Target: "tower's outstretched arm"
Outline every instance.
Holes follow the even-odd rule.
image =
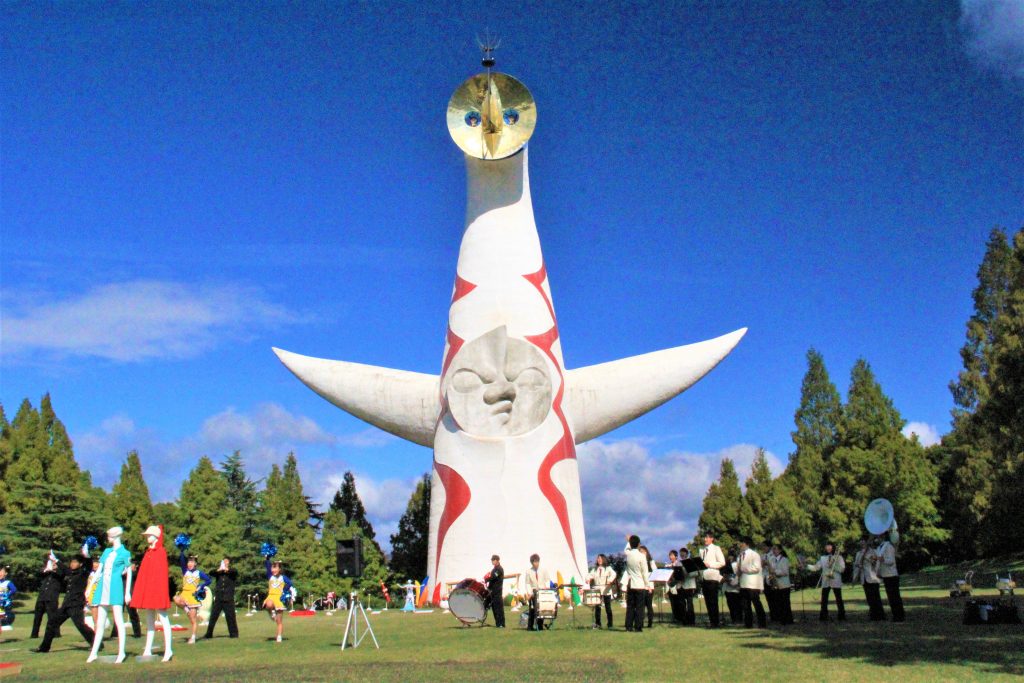
[[[439,381],[438,376],[368,365],[309,357],[274,348],[274,352],[285,366],[307,386],[328,401],[358,418],[385,431],[420,445],[432,447],[436,425],[440,412]]]
[[[717,338],[701,342],[567,371],[565,411],[573,428],[575,443],[581,443],[600,436],[648,412],[681,393],[698,381],[730,353],[747,331],[743,328]]]

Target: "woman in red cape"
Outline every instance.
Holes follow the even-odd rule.
[[[170,604],[168,585],[169,578],[167,552],[163,544],[163,525],[148,527],[143,534],[147,540],[148,546],[142,559],[130,603],[131,607],[146,611],[147,629],[146,646],[142,656],[152,656],[152,649],[155,632],[155,620],[159,619],[164,635],[164,652],[163,661],[170,661],[173,655],[171,644],[171,629],[167,614]]]

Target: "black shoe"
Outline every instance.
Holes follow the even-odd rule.
[[[47,653],[50,651],[39,648],[34,648],[29,650],[31,651],[29,652],[38,653]]]

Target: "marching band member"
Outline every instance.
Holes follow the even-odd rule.
[[[704,535],[704,545],[700,552],[702,560],[706,568],[703,573],[702,580],[702,591],[707,609],[710,628],[718,628],[720,624],[718,600],[718,594],[721,582],[721,570],[725,565],[725,558],[720,548],[714,544],[714,533],[707,530]]]
[[[667,593],[673,620],[678,623],[682,623],[681,594],[681,582],[676,581],[673,573],[673,578],[669,579]],[[678,552],[673,549],[668,552],[668,561],[665,567],[675,568],[681,566],[678,557]]]
[[[500,557],[496,554],[491,557],[492,565],[492,569],[484,576],[489,594],[490,605],[494,620],[494,624],[496,628],[505,628],[503,596],[504,571],[500,564]]]
[[[547,571],[540,568],[540,556],[536,553],[530,556],[531,567],[525,574],[525,593],[522,598],[529,603],[528,631],[542,631],[541,624],[537,623],[537,590],[550,588],[550,579]]]
[[[900,591],[900,583],[896,563],[896,548],[889,540],[878,536],[880,543],[876,551],[879,558],[878,574],[885,586],[886,597],[889,604],[893,622],[905,622],[905,613]]]
[[[770,546],[766,541],[759,546],[759,554],[761,559],[762,573],[762,582],[763,586],[762,591],[765,597],[767,615],[769,621],[773,623],[777,620],[778,616],[774,608],[772,566],[769,561],[771,554]]]
[[[646,595],[644,597],[647,622],[647,628],[653,628],[653,619],[654,609],[653,605],[654,587],[653,583],[649,583]],[[646,546],[642,545],[638,548],[646,556],[648,575],[657,568],[657,564],[653,559],[649,550]]]
[[[89,578],[83,562],[89,559],[87,546],[83,546],[81,554],[70,557],[67,567],[58,566],[57,573],[65,586],[65,595],[62,605],[56,613],[48,619],[43,641],[35,651],[41,653],[49,652],[53,639],[59,635],[60,626],[69,618],[90,647],[96,634],[85,623],[84,617],[85,595],[85,586]]]
[[[723,589],[730,618],[730,624],[739,624],[742,620],[742,606],[740,594],[738,566],[736,560],[736,555],[731,551],[727,558],[726,570],[723,574]]]
[[[828,621],[828,603],[830,590],[834,593],[837,609],[837,617],[839,621],[845,620],[845,609],[842,594],[842,574],[845,569],[845,561],[840,553],[836,552],[834,545],[830,542],[825,544],[825,554],[821,556],[817,562],[806,567],[810,571],[820,571],[822,574],[819,582],[821,586],[821,604],[819,617],[821,621]]]
[[[790,564],[780,545],[776,544],[771,549],[769,556],[771,587],[769,591],[769,601],[774,603],[776,621],[782,625],[788,625],[794,623],[790,601],[791,593]]]
[[[640,540],[638,536],[634,534],[626,536],[627,542],[624,552],[626,559],[626,570],[623,576],[622,583],[627,595],[626,631],[641,632],[643,628],[645,600],[650,586],[648,557],[639,550]]]
[[[868,539],[862,539],[860,548],[855,557],[854,564],[853,580],[855,584],[859,580],[863,587],[871,621],[885,621],[885,614],[880,595],[880,579],[877,574],[878,556],[870,545]]]
[[[680,590],[680,603],[682,611],[682,625],[695,626],[694,598],[697,586],[697,579],[700,573],[696,572],[687,572]],[[685,560],[689,559],[689,551],[685,546],[680,549],[680,564]]]
[[[212,581],[211,577],[198,568],[198,559],[196,555],[191,555],[187,557],[182,549],[179,556],[179,563],[182,573],[182,583],[181,590],[174,598],[174,603],[185,610],[191,624],[191,635],[188,641],[189,645],[195,643],[198,626],[198,615],[203,594]]]
[[[268,581],[268,591],[267,596],[263,603],[263,608],[268,610],[271,617],[276,623],[277,628],[276,637],[276,642],[281,643],[283,639],[283,622],[282,615],[286,608],[284,604],[286,589],[290,596],[294,588],[292,582],[286,575],[282,574],[282,564],[278,559],[272,562],[269,556],[265,558],[265,568]]]
[[[740,596],[742,605],[744,624],[746,628],[753,628],[753,611],[756,611],[758,628],[766,628],[766,615],[760,599],[760,595],[764,586],[764,580],[760,554],[749,547],[750,539],[742,539],[739,545],[739,553],[736,564],[739,577]]]
[[[591,587],[601,590],[601,595],[606,617],[608,628],[611,629],[613,625],[611,606],[611,594],[616,578],[616,572],[608,564],[607,557],[603,554],[599,554],[595,561],[595,568],[590,571],[588,578]],[[601,605],[595,607],[595,619],[594,628],[601,629]]]

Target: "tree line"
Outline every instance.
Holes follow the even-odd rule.
[[[47,394],[37,410],[27,398],[10,422],[0,404],[0,544],[6,547],[2,562],[10,565],[20,587],[34,588],[45,557],[51,548],[64,557],[76,552],[90,534],[103,541],[106,529],[117,524],[125,528],[124,545],[139,559],[146,548],[141,532],[153,522],[165,525],[165,543],[173,564],[179,553],[173,542],[179,532],[192,536],[188,553],[198,555],[201,567],[212,570],[225,555],[239,572],[239,596],[265,591],[266,581],[260,547],[265,541],[276,545],[279,558],[303,595],[316,596],[331,590],[345,593],[353,588],[380,596],[382,582],[423,578],[429,517],[429,481],[425,476],[416,486],[397,534],[392,539],[395,560],[389,568],[357,491],[354,475],[348,471],[325,512],[305,494],[294,452],[287,455],[282,466],[274,464],[267,478],[257,481],[249,477],[240,451],[226,456],[217,464],[204,454],[184,480],[176,501],[152,503],[138,451],[128,452],[111,491],[93,485],[89,471],[81,469],[75,459],[72,443]],[[359,536],[363,539],[363,575],[359,580],[337,578],[335,542]],[[172,569],[172,579],[181,580]]]
[[[881,496],[893,502],[901,535],[901,556],[908,569],[933,562],[995,556],[1020,548],[1024,538],[1018,499],[1024,492],[1024,228],[1010,239],[1000,227],[990,233],[974,293],[974,312],[967,324],[966,341],[960,352],[964,368],[950,385],[953,399],[952,430],[937,444],[924,448],[915,435],[903,436],[904,419],[879,384],[866,360],[860,359],[852,366],[845,404],[831,380],[821,354],[812,348],[807,354],[807,370],[803,378],[792,437],[795,448],[782,475],[773,478],[762,449],[755,458],[743,490],[733,462],[723,459],[719,477],[706,494],[698,527],[716,530],[723,544],[732,545],[740,535],[750,535],[755,542],[779,543],[794,554],[811,555],[828,540],[847,548],[864,535],[863,514],[867,502]]]

